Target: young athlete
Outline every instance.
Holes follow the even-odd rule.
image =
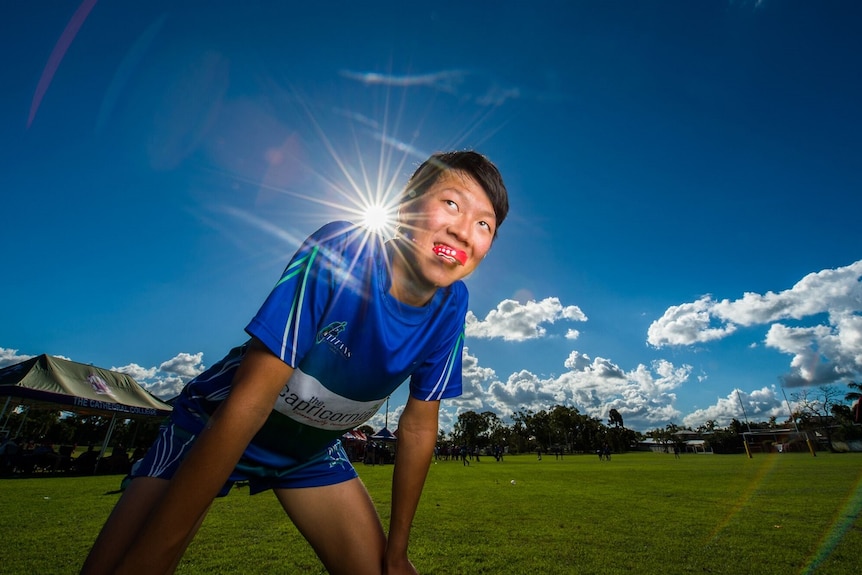
[[[407,185],[400,203],[397,238],[386,242],[344,221],[328,224],[306,239],[247,328],[250,340],[186,385],[167,423],[108,519],[85,562],[81,573],[172,573],[215,497],[226,494],[235,480],[249,481],[251,494],[270,489],[331,574],[416,574],[407,554],[409,532],[436,444],[439,401],[461,394],[461,359],[468,292],[462,281],[485,257],[508,211],[507,191],[497,168],[481,154],[467,151],[435,154],[416,170]],[[371,500],[341,446],[339,436],[371,418],[387,398],[407,378],[411,392],[399,422],[389,530],[387,538]]]

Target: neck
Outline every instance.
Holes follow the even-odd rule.
[[[402,303],[416,307],[421,307],[425,305],[432,299],[438,288],[434,285],[421,281],[415,273],[411,265],[412,255],[412,244],[407,240],[395,239],[389,246],[391,282],[389,294],[397,300]]]

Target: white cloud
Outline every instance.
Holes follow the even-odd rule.
[[[7,367],[30,359],[35,356],[23,354],[19,354],[17,349],[5,348],[0,347],[0,368]]]
[[[481,106],[500,106],[509,100],[521,99],[525,95],[519,86],[503,85],[498,80],[460,69],[452,69],[422,74],[387,74],[370,71],[342,70],[338,73],[343,77],[369,85],[377,85],[401,87],[425,87],[457,96],[462,99],[471,100]]]
[[[504,300],[497,305],[496,309],[489,312],[483,320],[479,320],[470,310],[466,318],[466,336],[489,339],[494,338],[501,338],[508,341],[522,341],[546,337],[547,330],[544,324],[553,324],[558,320],[587,321],[587,317],[578,306],[563,306],[557,297],[549,297],[538,302],[530,301],[523,304],[511,299]],[[567,337],[572,336],[569,330]]]
[[[526,408],[531,409],[538,405],[540,409],[546,409],[560,400],[554,392],[554,388],[558,387],[553,379],[544,380],[526,370],[511,374],[505,383],[497,382],[492,383],[489,388],[490,396],[488,400],[490,404],[503,413],[511,412]]]
[[[788,290],[759,294],[747,292],[740,299],[715,301],[711,296],[705,296],[694,302],[672,306],[648,328],[647,342],[656,347],[700,343],[723,338],[731,334],[740,326],[770,325],[764,344],[792,356],[789,373],[783,376],[787,385],[807,385],[827,383],[862,372],[862,259],[848,266],[808,274]],[[779,322],[783,320],[802,321],[826,314],[826,322],[808,326],[788,326]]]
[[[752,293],[745,293],[741,299],[733,301],[725,300],[715,303],[713,313],[722,320],[742,325],[764,324],[786,319],[798,319],[825,312],[862,311],[862,259],[848,266],[809,274],[796,283],[791,289],[776,293],[770,291],[763,295]]]
[[[158,370],[155,368],[145,368],[137,364],[133,363],[128,365],[120,367],[112,367],[111,370],[126,374],[139,382],[154,378]]]
[[[201,365],[203,353],[199,352],[195,354],[180,353],[173,358],[163,363],[159,366],[159,370],[166,373],[174,374],[183,378],[191,379],[204,371],[204,367]]]
[[[667,345],[686,345],[705,342],[720,339],[734,332],[736,327],[732,325],[717,325],[711,313],[715,303],[710,296],[705,296],[694,302],[681,304],[667,309],[661,318],[655,321],[649,326],[647,342],[656,347],[661,347]]]
[[[464,80],[468,73],[463,70],[453,69],[423,74],[410,74],[406,75],[386,74],[375,72],[365,72],[346,70],[340,71],[340,75],[346,78],[358,81],[368,85],[380,85],[402,87],[413,87],[422,86],[434,88],[446,92],[455,92],[455,88]]]
[[[521,91],[518,87],[502,87],[497,85],[493,85],[489,87],[487,92],[476,100],[478,104],[485,106],[500,106],[508,100],[511,99],[518,99],[522,96]]]
[[[469,353],[469,349],[465,345],[462,355],[462,383],[463,391],[462,395],[449,401],[458,408],[478,411],[482,410],[485,393],[484,383],[492,381],[496,379],[496,375],[493,369],[480,366],[477,358]]]
[[[801,386],[827,384],[843,378],[850,378],[862,371],[862,316],[852,316],[836,321],[835,326],[789,327],[777,323],[770,327],[765,340],[766,345],[793,356],[790,366],[790,372],[783,377],[784,383],[789,386]]]
[[[199,352],[194,354],[180,352],[173,358],[162,363],[157,367],[146,368],[134,363],[120,367],[111,367],[112,370],[128,374],[151,393],[163,399],[169,399],[179,394],[185,384],[196,376],[203,372],[205,368],[202,363],[203,353]]]
[[[674,390],[688,380],[692,368],[686,365],[676,366],[666,361],[653,362],[650,366],[639,365],[632,371],[626,371],[607,358],[593,358],[574,350],[564,362],[566,370],[560,376],[541,377],[525,369],[511,374],[503,381],[497,379],[495,371],[481,366],[478,359],[464,349],[464,397],[444,404],[441,419],[441,429],[451,429],[445,422],[454,422],[458,412],[469,409],[479,412],[492,411],[505,420],[513,413],[522,410],[541,411],[560,404],[576,408],[583,414],[605,420],[610,407],[619,410],[628,426],[635,429],[659,426],[681,416],[673,404],[677,400]]]
[[[186,382],[182,379],[176,376],[168,376],[166,377],[159,377],[152,381],[148,382],[141,382],[142,386],[146,388],[151,393],[156,396],[165,400],[171,399],[180,393]]]
[[[729,2],[730,6],[738,5],[744,9],[748,9],[749,7],[753,10],[765,9],[766,4],[768,0],[730,0]]]
[[[740,422],[751,421],[760,422],[767,421],[774,416],[779,422],[784,421],[789,417],[787,406],[782,397],[776,390],[775,386],[761,388],[750,393],[739,390],[734,390],[725,397],[717,399],[716,403],[706,408],[696,410],[683,418],[683,425],[694,429],[710,421],[714,421],[717,427],[727,427],[734,418]]]

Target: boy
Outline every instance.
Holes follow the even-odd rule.
[[[246,329],[252,339],[186,385],[167,423],[103,528],[82,569],[82,573],[171,573],[198,529],[214,497],[226,494],[235,480],[248,480],[252,494],[270,489],[331,574],[416,574],[407,554],[409,532],[436,443],[439,400],[460,395],[464,320],[468,294],[462,281],[486,255],[508,210],[507,190],[496,167],[479,153],[467,151],[435,154],[416,170],[406,187],[400,203],[397,238],[385,243],[346,222],[332,222],[314,233],[295,254],[278,283]],[[388,538],[369,497],[337,438],[373,416],[388,396],[409,377],[411,394],[399,422]]]

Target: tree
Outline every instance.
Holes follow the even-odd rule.
[[[549,414],[549,447],[564,450],[573,451],[572,446],[574,438],[574,430],[577,426],[578,421],[583,418],[576,408],[572,408],[561,405],[556,405],[551,410]]]
[[[845,396],[845,401],[849,402],[853,402],[858,401],[862,398],[862,383],[851,381],[846,386],[852,390],[857,390],[848,392]]]
[[[716,422],[714,419],[710,419],[705,422],[704,427],[704,431],[707,432],[711,432],[715,431],[716,427]]]
[[[513,424],[511,428],[510,447],[514,448],[515,453],[525,452],[530,450],[530,440],[529,423],[533,415],[531,410],[520,410],[512,414]]]
[[[546,451],[550,448],[551,438],[551,419],[549,414],[546,410],[542,410],[533,415],[531,422],[531,427],[529,430],[537,446],[541,447]]]
[[[566,413],[569,408],[562,406],[557,406],[549,412],[544,410],[535,413],[530,410],[524,411],[519,411],[511,416],[515,423],[513,427],[513,433],[520,436],[521,451],[531,451],[537,448],[549,450],[554,442],[555,435],[558,440],[562,437],[564,442],[566,426],[568,422],[566,418]]]
[[[611,408],[609,412],[609,425],[620,427],[624,427],[622,415],[614,408]]]
[[[713,431],[709,438],[709,443],[713,453],[720,454],[725,454],[740,453],[744,451],[744,441],[743,439],[744,425],[734,418],[730,425],[723,429],[717,428]]]
[[[537,448],[552,449],[563,446],[571,452],[592,453],[605,442],[610,443],[616,452],[625,451],[642,437],[638,432],[622,427],[621,418],[615,427],[611,428],[604,425],[601,419],[581,414],[577,408],[560,405],[555,405],[547,411],[520,410],[510,415],[513,422],[511,427],[507,428],[501,424],[498,431],[494,419],[489,419],[489,430],[494,442],[498,443],[497,436],[505,433],[509,446],[516,452],[528,452]]]
[[[857,390],[848,392],[845,396],[845,401],[853,402],[853,421],[856,423],[862,423],[862,384],[851,381],[846,385],[852,390]]]
[[[631,447],[636,445],[640,435],[636,431],[616,426],[607,430],[606,439],[614,451],[618,453],[625,452]]]
[[[508,444],[511,434],[511,430],[506,426],[502,422],[495,412],[486,411],[481,414],[486,420],[488,424],[488,444],[498,446],[505,446]]]
[[[832,414],[834,405],[842,405],[839,401],[841,394],[840,390],[833,386],[822,385],[814,389],[806,388],[792,395],[792,398],[797,405],[794,417],[801,421],[803,427],[811,430],[820,429],[826,437],[829,450],[834,451],[832,444],[832,425],[834,421]]]
[[[481,414],[471,410],[459,414],[458,419],[454,425],[453,434],[459,443],[469,446],[482,448],[487,446],[490,440],[490,433],[492,426],[499,426],[499,421],[496,415],[492,412],[488,411]]]
[[[647,436],[652,438],[655,441],[659,443],[663,446],[665,452],[669,452],[668,446],[676,442],[677,440],[676,432],[680,430],[679,426],[673,423],[669,423],[663,428],[657,428],[647,432]]]

